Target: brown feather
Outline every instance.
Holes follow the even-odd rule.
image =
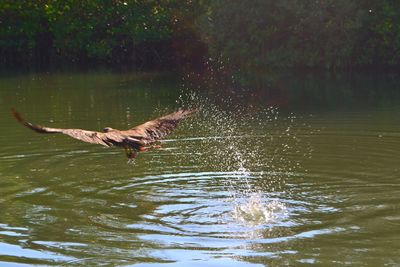
[[[120,131],[125,135],[142,140],[146,145],[148,145],[164,137],[177,127],[179,122],[184,119],[188,117],[198,111],[195,109],[180,109],[180,110],[144,123],[133,128],[125,131]]]
[[[12,109],[11,112],[18,122],[31,129],[39,133],[61,133],[84,142],[106,146],[110,146],[131,147],[136,149],[151,144],[170,133],[174,129],[175,129],[180,121],[198,110],[182,109],[167,115],[144,123],[131,129],[124,131],[116,130],[114,129],[105,133],[101,132],[78,129],[73,129],[51,128],[33,124],[24,120],[20,114],[16,110]]]
[[[22,117],[16,110],[12,109],[12,113],[16,120],[25,126],[39,133],[46,133],[50,134],[59,133],[65,134],[73,138],[86,142],[96,144],[100,144],[106,146],[110,146],[106,141],[104,133],[79,129],[71,129],[53,128],[36,125],[29,122],[25,121]]]

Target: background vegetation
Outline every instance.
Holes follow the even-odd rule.
[[[71,0],[59,1],[55,0],[21,1],[2,0],[0,4],[0,67],[5,68],[45,68],[69,66],[115,66],[138,69],[154,69],[191,67],[200,69],[210,61],[232,68],[264,67],[269,68],[300,68],[347,69],[371,67],[398,67],[400,55],[400,1],[392,0],[225,0],[200,0],[196,1],[152,0]]]

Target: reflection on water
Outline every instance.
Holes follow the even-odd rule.
[[[0,94],[0,131],[0,266],[23,266],[27,264],[76,266],[99,265],[248,266],[342,265],[359,266],[396,266],[400,261],[399,232],[399,181],[400,109],[396,106],[393,87],[387,88],[393,105],[382,108],[377,105],[351,105],[335,109],[333,104],[324,109],[296,112],[299,106],[290,101],[293,111],[269,107],[268,96],[246,96],[244,88],[240,93],[224,92],[225,97],[216,97],[216,92],[182,93],[177,82],[150,76],[142,77],[130,74],[95,74],[21,76],[2,79]],[[197,116],[183,124],[175,133],[164,140],[161,149],[142,153],[133,165],[127,164],[122,150],[94,146],[61,136],[35,134],[17,124],[8,114],[8,107],[15,107],[34,122],[55,127],[75,127],[96,130],[108,126],[125,129],[181,105],[199,105],[203,109]],[[303,81],[304,88],[297,92],[289,79],[283,84],[290,92],[289,97],[318,88]],[[386,83],[377,83],[374,90],[384,95]],[[344,91],[342,83],[330,83],[325,86]],[[322,83],[311,78],[310,84]],[[358,82],[353,82],[350,87],[359,87]]]

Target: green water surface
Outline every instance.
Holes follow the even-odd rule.
[[[98,72],[82,73],[2,75],[0,82],[0,266],[54,265],[61,266],[310,266],[400,266],[400,77],[371,78],[367,75],[356,79],[311,77],[283,78],[271,87],[267,79],[255,83],[253,91],[232,92],[229,88],[218,93],[204,85],[194,97],[191,87],[172,75]],[[60,135],[41,135],[21,126],[11,116],[9,110],[13,106],[30,121],[48,126],[100,130],[107,126],[124,130],[149,119],[190,104],[202,106],[201,112],[186,122],[162,142],[162,148],[140,154],[134,163],[128,164],[122,150],[88,144]]]

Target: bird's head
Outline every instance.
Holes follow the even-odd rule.
[[[106,127],[103,129],[103,133],[104,132],[106,133],[114,130],[116,130],[110,127]]]

